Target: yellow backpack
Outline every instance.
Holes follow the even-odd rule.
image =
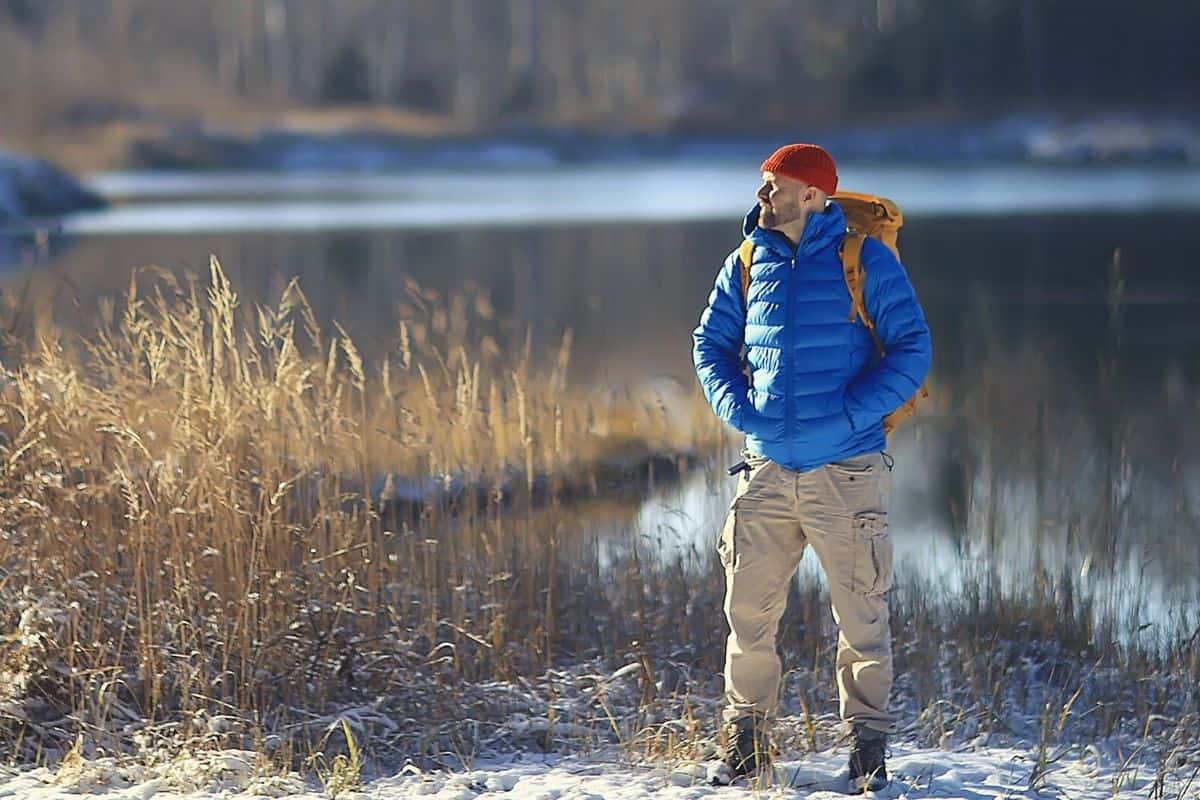
[[[851,300],[850,322],[859,317],[872,336],[880,356],[884,356],[884,348],[866,309],[863,292],[866,276],[861,260],[862,245],[868,236],[879,240],[898,257],[897,234],[903,223],[903,216],[898,206],[888,198],[851,192],[839,192],[831,197],[841,208],[847,220],[847,231],[841,252],[844,277]],[[914,395],[882,421],[887,435],[915,413],[918,405],[929,397],[928,385],[924,382]],[[743,303],[748,296],[753,243],[746,238],[739,249],[740,281]]]

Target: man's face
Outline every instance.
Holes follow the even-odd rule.
[[[805,213],[812,211],[819,190],[799,180],[764,170],[762,174],[763,182],[756,194],[760,208],[759,227],[767,229],[779,229],[801,219]]]

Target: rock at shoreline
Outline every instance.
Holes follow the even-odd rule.
[[[0,151],[0,225],[32,217],[51,217],[73,212],[104,207],[104,200],[100,195],[86,188],[74,178],[46,161],[31,157]]]

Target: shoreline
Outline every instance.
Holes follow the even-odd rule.
[[[284,112],[272,118],[196,120],[159,119],[113,120],[12,138],[6,144],[52,160],[75,173],[87,174],[134,169],[238,170],[355,169],[405,168],[469,163],[471,168],[548,166],[653,161],[752,160],[782,142],[800,139],[818,140],[843,160],[876,160],[906,164],[1028,163],[1033,164],[1200,164],[1200,120],[1175,114],[1115,113],[1082,117],[1045,113],[1014,113],[986,119],[907,121],[889,124],[795,127],[737,133],[699,130],[644,129],[600,131],[564,125],[532,125],[475,133],[445,122],[371,108]]]

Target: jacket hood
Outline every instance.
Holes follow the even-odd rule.
[[[807,219],[799,246],[793,250],[788,239],[778,232],[757,227],[761,208],[756,203],[745,216],[743,226],[743,236],[765,248],[787,254],[789,258],[793,255],[804,255],[819,251],[832,244],[837,244],[846,230],[846,220],[843,212],[836,202],[830,201],[823,212],[809,215]]]

